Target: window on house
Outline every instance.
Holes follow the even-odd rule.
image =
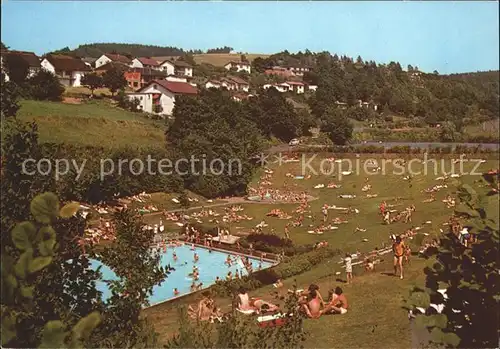
[[[155,83],[153,86],[154,89],[157,89],[157,85]]]
[[[143,100],[143,96],[141,96],[138,98],[142,101]]]
[[[136,87],[138,87],[138,82],[133,82],[133,86]],[[142,97],[141,96],[141,98],[142,98]]]

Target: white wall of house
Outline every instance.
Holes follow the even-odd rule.
[[[224,87],[229,90],[233,90],[236,89],[236,86],[233,84],[228,83],[227,81],[223,81],[221,84],[222,87]]]
[[[138,109],[143,111],[145,112],[152,113],[153,103],[152,94],[136,93],[129,93],[127,95],[130,101],[135,99],[139,100],[139,102]]]
[[[131,61],[133,62],[129,65],[133,68],[144,68],[143,64],[136,58],[135,58]]]
[[[248,92],[249,90],[249,85],[242,84],[241,86],[240,84],[240,89],[243,91]]]
[[[318,87],[317,85],[308,85],[308,90],[311,91],[316,91]]]
[[[98,68],[101,66],[106,64],[112,61],[112,60],[105,55],[100,56],[95,62],[95,67]]]
[[[302,85],[296,85],[295,88],[295,92],[298,94],[303,94],[304,92],[304,86]]]
[[[210,88],[217,88],[217,89],[221,87],[221,85],[220,84],[209,81],[205,84],[205,88],[209,89]]]
[[[136,96],[144,95],[149,97],[144,97],[142,102],[140,99],[141,103],[144,101],[144,104],[143,104],[139,104],[143,106],[142,110],[151,113],[153,112],[153,94],[161,94],[160,99],[160,104],[163,110],[161,114],[167,115],[171,115],[175,104],[175,95],[161,86],[155,84],[151,84],[140,92],[142,93],[132,93],[128,94],[130,100]]]
[[[28,78],[33,76],[40,71],[40,68],[36,67],[30,67],[28,71]]]
[[[174,75],[175,71],[175,66],[171,63],[167,61],[167,62],[162,63],[160,66],[160,70],[161,70],[167,73],[167,75]]]
[[[182,67],[180,70],[181,74],[185,76],[192,77],[193,75],[193,69],[190,67]]]
[[[85,74],[85,72],[81,71],[73,71],[72,74],[72,85],[73,87],[77,87],[81,86],[81,80]]]
[[[55,75],[56,73],[55,68],[45,57],[40,63],[43,70],[50,72]]]
[[[228,63],[224,66],[226,70],[229,70],[233,68],[233,67],[237,69],[237,72],[244,71],[248,72],[249,74],[251,73],[251,69],[250,65],[244,64],[240,64]]]
[[[164,79],[168,81],[179,82],[187,82],[187,79],[182,77],[172,76],[168,76]]]

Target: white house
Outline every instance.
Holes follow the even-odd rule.
[[[198,90],[189,83],[181,82],[176,82],[164,80],[154,80],[136,92],[126,94],[130,100],[136,99],[139,100],[139,106],[137,108],[145,112],[166,115],[171,115],[175,104],[175,98],[179,95],[196,95]]]
[[[178,61],[173,62],[169,60],[165,60],[159,64],[159,69],[165,72],[169,75],[173,75],[191,77],[193,76],[193,69],[191,65],[186,62],[177,60]]]
[[[207,89],[211,88],[215,88],[219,89],[221,86],[221,82],[216,80],[210,80],[205,83],[205,88]]]
[[[267,90],[268,89],[272,87],[276,89],[278,91],[282,93],[292,91],[292,90],[291,86],[287,83],[282,83],[278,84],[267,84],[263,85],[263,88]]]
[[[70,56],[60,55],[54,55],[48,54],[41,62],[41,68],[57,76],[62,84],[66,86],[77,87],[81,86],[81,80],[85,73],[90,71],[92,69],[81,60]]]
[[[248,82],[238,77],[232,76],[228,76],[227,79],[231,81],[235,84],[235,88],[236,90],[248,92],[250,86]]]
[[[305,91],[305,87],[304,83],[300,82],[293,81],[289,81],[285,83],[287,84],[291,87],[292,91],[296,93],[297,94],[303,94]]]
[[[317,85],[308,85],[308,90],[311,91],[316,91],[318,87]]]
[[[230,70],[234,68],[238,71],[236,72],[245,71],[250,74],[251,72],[251,66],[250,64],[246,62],[242,62],[230,61],[224,67],[225,69]]]
[[[122,63],[127,65],[131,65],[132,61],[127,57],[122,55],[116,54],[103,54],[102,56],[98,58],[95,62],[95,68],[99,68],[99,67],[108,63],[113,62]]]
[[[151,58],[145,57],[140,57],[138,58],[134,58],[132,61],[130,66],[133,68],[148,68],[160,70],[164,70],[159,68],[161,67],[160,66],[159,62]]]
[[[166,60],[160,63],[160,70],[164,71],[165,72],[169,75],[174,75],[175,71],[175,67],[173,63],[169,60]]]
[[[178,82],[182,82],[186,83],[188,82],[186,77],[182,77],[173,75],[171,75],[164,78],[168,81]]]

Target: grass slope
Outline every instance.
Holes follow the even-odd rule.
[[[20,103],[21,107],[18,113],[18,118],[25,121],[36,121],[39,127],[40,137],[41,142],[50,142],[86,145],[97,145],[114,148],[125,146],[142,147],[158,145],[164,143],[164,127],[163,122],[146,119],[139,114],[130,112],[117,108],[105,101],[95,101],[78,104],[69,104],[54,102],[25,100]]]
[[[340,179],[338,175],[317,175],[308,180],[294,180],[286,177],[286,173],[300,174],[300,163],[288,163],[281,166],[271,166],[274,171],[271,188],[282,188],[286,185],[296,191],[305,190],[318,198],[311,202],[311,218],[305,218],[304,227],[291,229],[290,234],[295,244],[306,244],[324,240],[329,241],[329,245],[347,252],[368,251],[384,243],[389,243],[388,236],[392,233],[398,234],[413,226],[423,226],[422,232],[429,234],[429,238],[438,236],[443,222],[447,221],[453,210],[445,207],[441,200],[448,194],[453,195],[459,182],[472,184],[476,189],[481,176],[461,176],[459,180],[451,179],[445,182],[448,187],[436,193],[436,202],[422,203],[430,196],[422,190],[444,182],[436,180],[443,170],[438,161],[438,174],[431,171],[426,175],[416,175],[411,184],[403,179],[404,175],[392,174],[393,168],[387,164],[386,175],[350,175]],[[354,284],[343,285],[345,274],[338,263],[339,257],[335,257],[302,274],[284,281],[285,290],[295,284],[300,288],[305,288],[312,282],[319,284],[322,294],[326,297],[328,289],[341,284],[351,306],[348,314],[341,316],[326,316],[316,320],[305,320],[305,328],[310,333],[304,347],[331,348],[411,348],[410,324],[402,301],[409,296],[410,289],[415,285],[424,285],[423,267],[433,262],[413,257],[411,264],[405,268],[405,280],[400,280],[388,274],[392,272],[391,254],[384,256],[375,273],[365,273],[358,267],[354,268]],[[177,330],[178,322],[177,306],[195,303],[199,296],[195,294],[145,310],[145,314],[155,325],[161,341],[165,341]],[[283,228],[287,221],[264,216],[272,208],[279,208],[290,214],[298,206],[294,204],[273,205],[246,204],[242,213],[253,216],[255,220],[232,224],[233,233],[240,226],[246,229],[253,227],[263,219],[269,224],[268,230],[274,227],[276,234],[283,235]],[[347,218],[350,223],[339,225],[339,229],[320,235],[311,235],[306,233],[310,224],[317,226],[321,217],[320,208],[323,203],[340,206],[351,206],[360,210],[359,214],[346,215],[330,210],[329,219],[339,216]],[[399,209],[415,204],[416,208],[413,218],[413,223],[405,224],[401,222],[389,225],[382,225],[377,206],[383,199],[392,204],[395,197],[401,197]],[[490,217],[498,221],[499,202],[496,196],[484,198],[483,203]],[[272,287],[267,286],[251,292],[251,296],[257,296],[273,302]],[[379,193],[377,198],[367,199],[361,189],[367,176],[372,187],[371,193]],[[321,183],[327,184],[332,181],[343,185],[342,189],[313,189],[315,185]],[[479,172],[498,167],[498,160],[490,160],[480,165]],[[219,298],[216,303],[226,310],[230,309],[231,299]],[[357,199],[339,199],[338,194],[355,194]],[[424,165],[415,163],[412,167],[413,171],[424,171]],[[314,168],[318,169],[323,158],[319,157],[312,162]],[[407,241],[415,252],[418,238]],[[475,164],[465,162],[464,171],[471,171]],[[364,233],[353,233],[357,226],[368,230]],[[450,172],[451,161],[446,161],[444,171]],[[223,207],[216,207],[216,211],[223,212]],[[361,242],[366,237],[370,242]],[[421,224],[432,220],[431,224]],[[340,270],[341,276],[335,275]],[[479,188],[480,192],[487,190]],[[254,184],[258,181],[256,176]]]

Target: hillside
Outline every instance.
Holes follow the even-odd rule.
[[[37,121],[41,142],[49,142],[93,146],[98,145],[111,148],[116,148],[125,146],[140,147],[156,146],[164,142],[164,123],[147,119],[140,114],[126,111],[117,108],[105,101],[96,101],[79,104],[69,104],[44,101],[22,100],[20,106],[17,117],[24,121]]]
[[[151,45],[116,43],[93,43],[89,44],[80,45],[75,49],[71,50],[67,47],[57,51],[53,51],[56,53],[61,53],[73,55],[80,57],[92,57],[97,58],[106,53],[110,53],[114,52],[134,57],[170,56],[177,56],[186,53],[183,49],[172,47],[168,47]]]
[[[216,53],[209,54],[197,54],[193,55],[195,60],[196,64],[203,64],[201,63],[211,64],[215,66],[221,67],[228,63],[228,62],[232,60],[236,61],[240,61],[241,56],[240,54]],[[266,58],[270,56],[266,54],[245,54],[247,60],[251,62],[257,57]]]

